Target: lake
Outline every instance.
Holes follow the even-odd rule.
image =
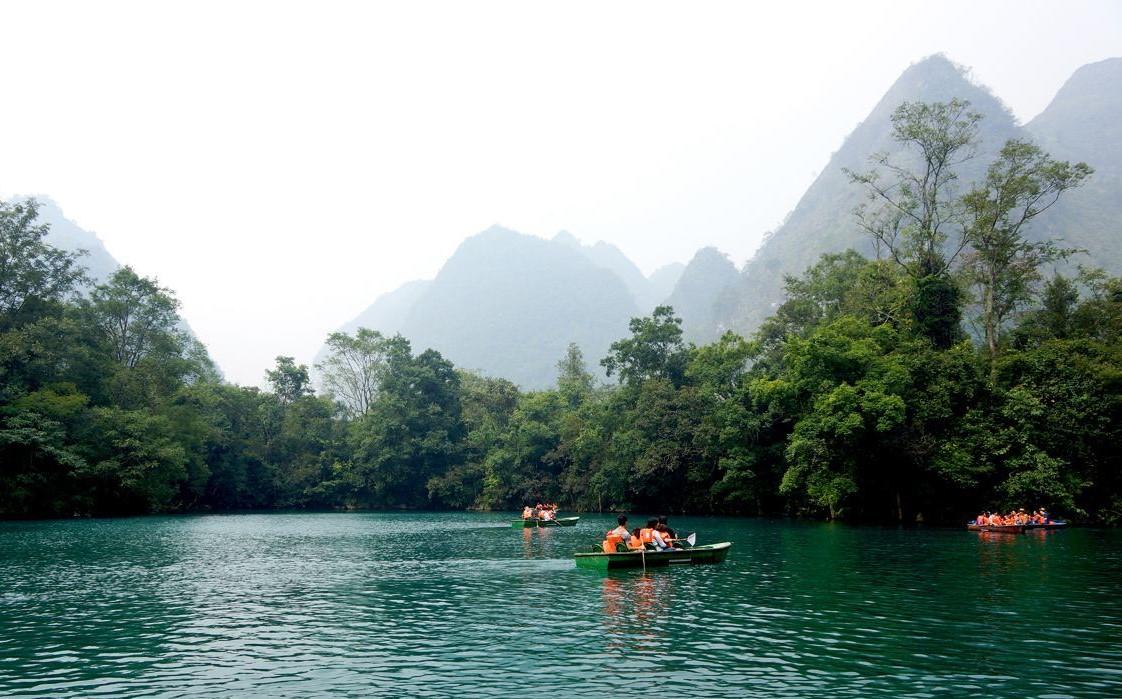
[[[722,565],[605,573],[575,569],[571,552],[599,540],[613,518],[587,515],[572,529],[518,530],[509,527],[510,515],[465,513],[304,513],[196,516],[0,523],[0,696],[536,696],[543,691],[557,697],[633,696],[842,697],[1122,697],[1122,532],[1089,529],[1010,536],[935,529],[908,530],[736,518],[671,518],[672,527],[698,531],[699,543],[733,541],[731,557]]]

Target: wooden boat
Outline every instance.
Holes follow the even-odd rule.
[[[1068,526],[1068,522],[1064,521],[1060,521],[1053,521],[1043,524],[1029,524],[1025,525],[1026,531],[1039,530],[1046,530],[1063,529]]]
[[[576,567],[599,570],[606,570],[626,568],[639,568],[648,567],[662,567],[676,565],[714,564],[724,562],[731,546],[730,541],[712,544],[664,551],[648,551],[644,552],[634,551],[615,553],[591,552],[575,554]]]
[[[573,517],[561,518],[549,520],[533,518],[512,520],[512,528],[536,528],[559,527],[571,527],[576,525],[580,518],[578,515]]]
[[[967,528],[971,531],[977,531],[997,533],[1018,534],[1024,533],[1027,525],[979,525],[975,523],[968,523]]]
[[[1067,528],[1068,523],[1065,521],[1051,521],[1044,524],[1008,525],[979,525],[973,522],[967,522],[967,529],[973,531],[983,531],[1003,533],[1023,533],[1027,531],[1040,530],[1050,530]]]

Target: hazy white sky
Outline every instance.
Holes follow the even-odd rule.
[[[783,218],[844,138],[910,63],[938,51],[967,66],[1025,121],[1040,112],[1070,73],[1084,63],[1122,54],[1122,2],[899,2],[748,3],[578,2],[283,2],[0,2],[5,104],[0,109],[0,195],[47,193],[81,226],[96,231],[115,257],[177,290],[186,317],[232,381],[258,384],[277,353],[309,361],[327,333],[406,280],[431,277],[463,238],[496,223],[544,237],[566,228],[587,242],[602,239],[616,244],[647,272],[669,261],[687,261],[699,246],[715,244],[740,264]]]

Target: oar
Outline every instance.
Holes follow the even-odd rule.
[[[692,547],[696,545],[696,532],[690,532],[686,537],[682,538],[677,538],[672,541],[684,541]]]

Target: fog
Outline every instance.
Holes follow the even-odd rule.
[[[587,242],[602,239],[620,246],[646,273],[670,261],[687,261],[700,246],[716,245],[741,264],[793,206],[835,149],[908,65],[936,51],[972,68],[974,79],[991,87],[1023,122],[1037,114],[1077,66],[1122,53],[1122,5],[1108,2],[872,3],[782,3],[763,11],[749,4],[574,3],[545,7],[528,3],[97,3],[6,3],[0,55],[7,99],[1,115],[0,195],[46,193],[83,227],[96,231],[116,258],[176,290],[184,315],[231,381],[256,384],[278,353],[309,362],[325,336],[385,292],[411,279],[432,277],[462,239],[495,223],[545,237],[565,228]]]

